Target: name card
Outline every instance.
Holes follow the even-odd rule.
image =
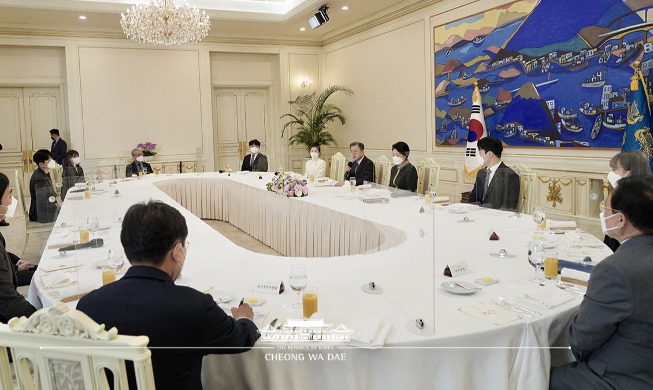
[[[455,277],[471,273],[471,269],[466,262],[467,261],[462,261],[457,263],[451,264],[449,266],[452,276],[453,277]]]
[[[283,281],[279,282],[271,281],[264,281],[256,284],[255,290],[257,293],[270,294],[279,294],[283,293],[285,289]]]

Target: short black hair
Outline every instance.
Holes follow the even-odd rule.
[[[41,149],[37,151],[36,151],[33,156],[33,162],[37,164],[37,165],[46,161],[52,158],[51,152],[45,149]]]
[[[611,194],[610,202],[610,206],[615,213],[620,212],[626,216],[632,225],[643,233],[648,235],[653,234],[653,218],[650,217],[653,215],[653,176],[630,176],[620,179],[618,185]]]
[[[9,180],[7,176],[3,173],[0,172],[0,199],[4,194],[4,193],[9,186]]]
[[[256,145],[256,146],[260,147],[261,143],[257,139],[253,139],[249,141],[249,145],[248,146]]]
[[[48,132],[50,132],[50,134],[59,136],[60,134],[59,130],[57,129],[52,129]]]
[[[158,265],[162,264],[168,251],[178,242],[184,243],[188,234],[188,229],[185,219],[177,209],[159,201],[150,200],[147,204],[142,202],[131,206],[124,216],[120,238],[125,254],[130,262],[136,264],[149,262]]]
[[[399,153],[408,158],[408,157],[410,153],[410,149],[407,143],[403,142],[404,141],[400,141],[394,144],[393,143],[391,150],[395,150]]]
[[[364,150],[365,148],[364,144],[361,142],[353,142],[351,143],[350,144],[350,150],[352,146],[357,146],[361,149],[359,150]]]
[[[492,152],[495,156],[500,158],[502,154],[503,148],[502,142],[498,138],[490,137],[484,137],[479,139],[477,143],[477,147],[479,150],[483,150],[487,153],[488,152]]]
[[[313,148],[317,148],[318,152],[321,153],[321,148],[319,143],[316,143],[312,145],[311,148],[311,149]]]

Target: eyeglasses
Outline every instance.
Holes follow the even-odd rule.
[[[612,211],[613,214],[618,213],[620,213],[620,211],[612,208],[613,207],[605,206],[605,204],[600,204],[599,207],[601,212],[603,212],[607,209],[613,210]]]

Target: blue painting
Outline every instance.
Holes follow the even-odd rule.
[[[653,0],[597,0],[591,1],[557,0],[526,0],[512,3],[454,22],[434,28],[435,100],[435,128],[437,145],[463,146],[467,143],[472,92],[476,83],[481,93],[488,135],[499,138],[506,144],[512,146],[619,148],[622,143],[628,107],[627,99],[635,61],[640,61],[649,91],[653,88],[647,74],[653,65]]]

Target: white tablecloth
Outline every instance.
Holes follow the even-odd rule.
[[[311,186],[309,197],[289,199],[263,190],[272,174],[230,174],[207,173],[148,177],[99,186],[108,190],[89,199],[66,199],[48,245],[67,242],[75,235],[69,227],[85,225],[87,216],[97,216],[103,228],[93,236],[105,239],[103,248],[75,251],[72,258],[58,259],[56,249],[45,249],[40,266],[72,260],[81,267],[55,272],[67,272],[77,284],[59,289],[45,289],[38,271],[30,287],[29,300],[36,306],[51,306],[58,300],[101,285],[101,272],[93,263],[106,258],[108,249],[120,252],[120,220],[129,206],[138,201],[157,198],[178,208],[188,221],[190,246],[181,282],[202,289],[209,287],[233,292],[236,299],[254,294],[254,286],[261,281],[286,281],[292,261],[306,263],[309,285],[319,286],[319,311],[329,323],[346,325],[367,319],[380,319],[393,325],[382,349],[364,349],[329,343],[295,344],[258,343],[255,349],[242,355],[211,355],[204,358],[203,379],[206,388],[326,388],[493,388],[547,388],[552,346],[564,345],[565,328],[581,302],[579,296],[554,309],[530,307],[544,314],[534,319],[524,319],[498,326],[462,313],[458,308],[502,296],[517,304],[517,297],[536,288],[560,291],[548,280],[543,286],[527,281],[534,271],[526,260],[527,241],[532,240],[535,224],[529,216],[515,217],[510,213],[472,207],[466,214],[452,214],[447,207],[434,210],[421,204],[415,196],[391,198],[389,204],[370,204],[360,201],[362,191],[351,192],[345,188]],[[281,257],[258,254],[236,245],[201,221],[198,217],[226,220],[285,255]],[[487,286],[473,295],[454,295],[443,290],[439,284],[453,279],[441,275],[445,265],[465,261],[473,271],[454,280],[471,282],[485,274],[500,279],[499,283]],[[282,295],[263,295],[268,301],[255,309],[260,327],[274,319],[301,318],[301,313],[283,308],[297,299],[290,288]],[[420,336],[406,329],[419,317],[434,331]],[[561,258],[566,258],[564,248],[571,245],[563,235],[544,235],[543,239],[555,241]],[[361,285],[373,281],[386,291],[381,296],[362,293]],[[517,257],[497,260],[489,255],[503,249]],[[571,357],[567,349],[555,350],[563,361]],[[375,189],[371,196],[389,196],[388,191]],[[601,243],[585,235],[582,245]],[[488,239],[493,230],[500,236],[499,242]],[[474,222],[460,223],[465,216]]]

